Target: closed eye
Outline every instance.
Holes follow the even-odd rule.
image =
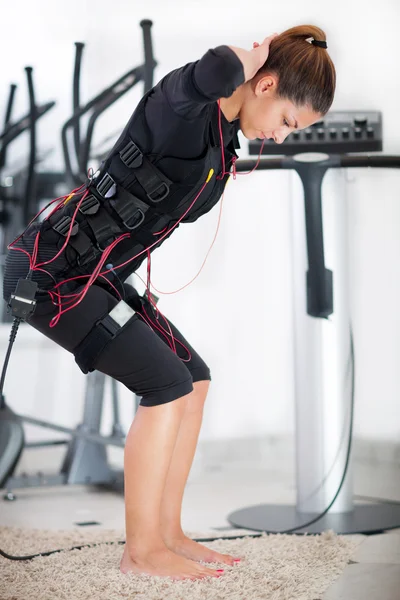
[[[290,126],[286,119],[283,119],[283,125],[289,127],[290,127]]]

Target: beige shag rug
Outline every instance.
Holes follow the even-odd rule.
[[[124,545],[103,545],[58,553],[25,561],[10,560],[0,556],[0,600],[123,600],[222,600],[320,600],[325,591],[341,574],[365,536],[339,536],[331,531],[317,536],[300,536],[263,534],[260,538],[246,538],[235,540],[220,540],[204,544],[218,551],[245,557],[245,561],[234,567],[223,565],[225,572],[220,579],[211,578],[179,581],[146,575],[122,574],[118,569]],[[57,531],[0,527],[0,549],[10,555],[22,556],[85,544],[125,540],[123,531],[107,530],[93,531],[78,529],[67,531]],[[214,531],[205,534],[186,532],[192,538],[216,537],[219,533]],[[221,536],[246,535],[247,531],[222,532]],[[210,564],[211,567],[221,568],[221,564]]]

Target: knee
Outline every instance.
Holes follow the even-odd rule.
[[[142,397],[140,404],[146,406],[154,406],[169,403],[173,401],[177,404],[185,405],[188,398],[192,395],[194,388],[192,378],[185,365],[178,360],[170,364],[169,369],[165,369],[157,378],[151,387],[147,385],[144,390],[136,389],[135,392]]]
[[[208,393],[209,388],[210,384],[210,380],[204,380],[202,381],[197,381],[193,383],[194,393],[199,396],[203,396],[205,400]]]
[[[187,397],[186,408],[186,413],[197,413],[202,411],[204,407],[205,401],[208,393],[210,382],[209,380],[205,380],[201,381],[193,382],[193,392]]]

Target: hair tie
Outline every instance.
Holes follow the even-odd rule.
[[[308,38],[310,39],[312,44],[319,47],[326,49],[327,49],[327,45],[326,41],[322,41],[316,40],[312,38]]]

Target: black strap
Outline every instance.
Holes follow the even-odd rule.
[[[110,199],[110,205],[122,220],[124,226],[129,230],[134,230],[142,224],[145,218],[145,215],[149,207],[148,205],[127,190],[118,185],[116,197]]]
[[[133,170],[136,178],[145,191],[147,196],[151,201],[156,203],[165,199],[169,193],[169,189],[173,182],[170,180],[150,162],[133,140],[130,140],[122,149],[119,153],[121,160],[125,165]]]
[[[117,235],[123,232],[122,230],[103,207],[95,216],[87,215],[86,219],[96,239],[97,248],[102,251],[114,240]]]
[[[75,360],[82,372],[86,374],[93,371],[97,360],[99,356],[111,339],[113,339],[118,331],[121,327],[107,314],[103,319],[96,324],[78,346],[74,352]]]
[[[104,200],[99,191],[99,186],[97,186],[97,190],[90,188],[91,192],[81,203],[79,210],[84,216],[92,231],[96,241],[97,248],[102,251],[108,244],[114,240],[116,235],[122,233],[121,229],[115,221],[108,213],[103,206]],[[103,176],[102,182],[105,178]]]
[[[95,259],[97,255],[91,239],[80,229],[77,235],[69,239],[69,244],[76,252],[78,256],[77,261],[79,266],[83,266],[88,263]]]
[[[79,265],[82,266],[96,258],[96,253],[91,240],[79,226],[78,222],[75,221],[71,231],[71,233],[68,244],[70,246],[75,250],[78,256],[77,260]],[[56,220],[58,215],[56,214],[48,219],[53,229],[63,237],[67,237],[72,219],[70,215],[64,215]]]

